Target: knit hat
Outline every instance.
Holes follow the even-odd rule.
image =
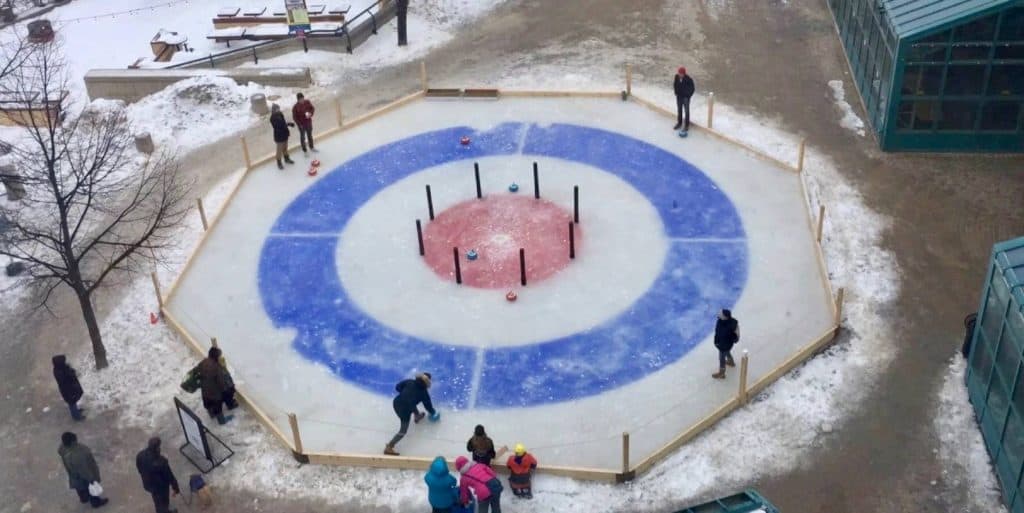
[[[686,68],[681,66],[681,67],[678,68],[677,73],[680,75],[685,75],[686,73]]]
[[[522,443],[517,443],[514,449],[515,455],[519,456],[523,456],[526,452],[526,448],[525,447]]]
[[[465,456],[458,456],[455,461],[455,466],[457,470],[461,473],[468,472],[472,465],[469,461]]]

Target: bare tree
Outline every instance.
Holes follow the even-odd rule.
[[[112,274],[137,271],[154,262],[161,250],[172,245],[174,230],[188,209],[184,200],[190,186],[182,180],[174,159],[164,153],[150,158],[138,154],[124,108],[85,109],[74,115],[65,115],[68,104],[66,67],[57,44],[49,43],[36,48],[17,70],[6,77],[0,87],[7,101],[0,106],[26,130],[26,142],[14,148],[13,161],[26,193],[20,203],[0,202],[8,221],[8,230],[0,236],[0,253],[23,262],[31,281],[43,287],[39,305],[45,307],[56,287],[66,284],[76,295],[89,333],[97,369],[107,367],[107,357],[93,303],[93,295]]]

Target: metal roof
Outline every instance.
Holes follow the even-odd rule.
[[[920,34],[987,10],[1013,4],[1017,0],[878,0],[880,7],[886,14],[888,20],[897,36],[901,38]]]
[[[1002,275],[1022,314],[1024,314],[1024,237],[999,243],[994,246],[995,272]]]

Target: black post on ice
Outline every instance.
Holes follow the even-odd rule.
[[[454,247],[453,250],[454,261],[456,281],[457,284],[462,284],[461,269],[460,265],[459,252],[458,247]]]
[[[574,213],[574,223],[579,223],[579,189],[578,185],[574,185],[573,191]]]
[[[521,284],[525,287],[527,284],[526,270],[525,263],[525,248],[520,248],[519,252],[521,272]]]
[[[482,199],[481,183],[480,179],[480,175],[479,164],[475,162],[474,165],[475,178],[476,188],[476,194],[478,199]]]
[[[416,227],[418,240],[419,252],[420,256],[424,256],[425,254],[423,238],[421,224],[421,220],[416,218]]]
[[[574,223],[569,222],[569,253],[570,259],[575,259],[574,229]]]
[[[533,171],[534,187],[535,199],[540,199],[539,189],[538,166],[537,162],[533,162]]]
[[[429,185],[426,185],[426,192],[428,207],[429,216],[430,220],[434,220],[435,216],[434,217],[434,212],[432,200],[431,189]]]

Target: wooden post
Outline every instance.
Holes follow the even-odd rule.
[[[623,432],[622,437],[622,473],[626,474],[630,471],[629,448],[629,438],[630,436],[628,432]]]
[[[202,200],[202,198],[197,198],[197,204],[199,213],[201,218],[202,224],[204,231],[208,230],[209,226],[206,214]]]
[[[299,429],[296,415],[293,413],[289,413],[288,416],[289,423],[292,431],[295,452],[299,454],[303,454],[303,447]]]
[[[215,337],[211,337],[211,347],[219,347],[218,344],[217,338]]]
[[[802,172],[803,170],[805,158],[806,138],[801,140],[798,151],[798,155],[797,172]]]
[[[748,358],[748,351],[744,350],[741,360],[740,367],[738,398],[740,404],[746,404],[748,398],[747,393]]]
[[[156,272],[152,272],[151,275],[152,282],[158,302],[158,307],[162,310],[164,306],[162,295],[159,283]]]
[[[428,82],[427,71],[425,61],[421,61],[420,66],[420,71],[421,87],[424,92],[428,89]]]
[[[252,166],[249,149],[247,143],[245,136],[243,134],[240,138],[246,170],[251,170]]]
[[[334,104],[336,116],[337,123],[338,127],[343,127],[343,121],[342,108],[340,100],[336,98]]]
[[[822,238],[823,232],[823,224],[825,212],[825,207],[822,203],[819,208],[819,213],[817,226],[816,233],[816,240],[820,243]]]
[[[714,101],[714,93],[709,91],[708,96],[708,101],[707,124],[707,128],[711,129],[713,126]]]
[[[845,291],[843,287],[840,287],[837,291],[836,304],[836,317],[835,321],[837,325],[841,325],[842,321],[843,305],[845,297]]]
[[[631,64],[626,64],[626,91],[627,95],[631,95],[632,73],[632,69]]]

